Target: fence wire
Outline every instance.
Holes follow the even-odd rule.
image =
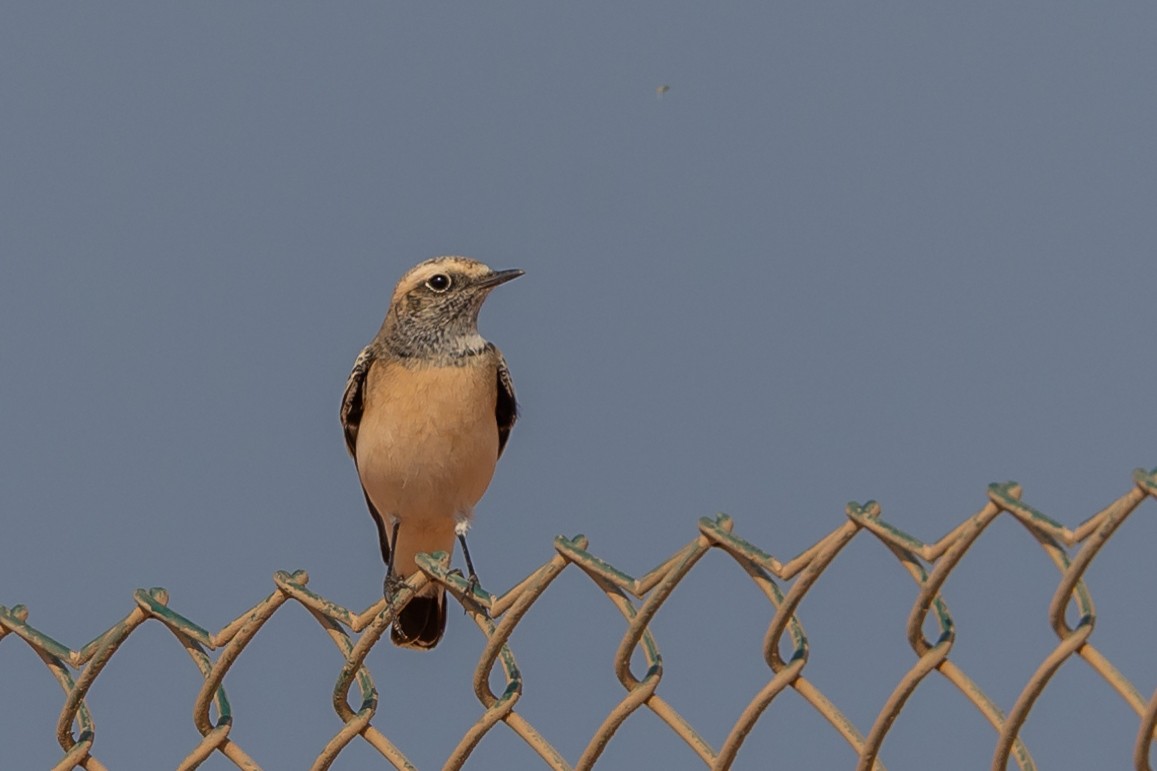
[[[449,571],[445,554],[419,555],[422,574],[412,577],[391,608],[382,600],[359,614],[309,590],[305,571],[275,573],[276,591],[214,634],[169,608],[165,589],[137,590],[134,610],[80,650],[71,649],[28,624],[25,606],[0,607],[0,641],[17,637],[30,645],[67,694],[55,730],[63,754],[54,769],[106,769],[93,753],[96,734],[86,695],[120,645],[142,624],[151,620],[164,625],[181,643],[205,679],[194,704],[194,723],[202,738],[177,768],[194,769],[216,752],[244,770],[261,768],[230,735],[232,715],[222,682],[254,636],[284,604],[293,601],[305,608],[328,634],[345,659],[333,691],[332,705],[342,724],[311,765],[314,771],[326,770],[353,740],[365,741],[397,769],[414,769],[398,746],[372,723],[379,696],[364,660],[390,626],[395,609],[429,581],[439,582],[461,603],[487,639],[472,684],[484,711],[449,755],[444,768],[459,769],[486,734],[501,722],[520,736],[551,769],[591,769],[617,730],[634,711],[650,709],[712,769],[728,769],[749,733],[773,700],[790,688],[809,703],[855,751],[858,771],[885,769],[878,757],[882,744],[909,697],[929,674],[936,672],[979,710],[996,733],[992,769],[1037,768],[1019,734],[1029,713],[1059,668],[1073,656],[1081,659],[1123,698],[1140,719],[1133,752],[1135,769],[1148,771],[1157,718],[1157,691],[1147,699],[1089,641],[1096,617],[1083,574],[1114,532],[1147,497],[1157,498],[1157,471],[1135,470],[1132,489],[1074,529],[1068,529],[1021,501],[1021,488],[1014,482],[989,485],[986,505],[935,543],[924,543],[883,520],[876,502],[847,504],[847,521],[792,560],[783,563],[732,533],[733,521],[725,515],[700,520],[698,537],[648,573],[636,579],[588,552],[586,537],[555,538],[553,557],[506,593],[495,596],[478,587],[471,595],[461,575]],[[744,709],[719,748],[712,747],[657,691],[663,675],[660,653],[648,625],[670,594],[709,549],[721,549],[736,561],[769,600],[773,614],[762,644],[770,678]],[[804,675],[810,645],[795,612],[813,585],[842,550],[860,533],[879,539],[911,575],[918,588],[905,631],[916,660],[896,685],[865,735]],[[988,525],[1002,514],[1012,516],[1034,537],[1061,574],[1049,607],[1049,618],[1058,642],[1031,676],[1007,715],[949,658],[955,638],[953,622],[939,589]],[[524,684],[507,638],[558,576],[570,566],[582,570],[619,610],[627,624],[612,666],[627,694],[607,715],[572,766],[516,707]],[[500,694],[491,690],[491,675],[497,665],[506,683]],[[634,652],[642,652],[643,672],[631,670]],[[930,618],[939,635],[929,640],[923,631]],[[1074,608],[1075,625],[1065,620],[1068,607]],[[785,591],[776,581],[794,581]],[[357,705],[349,700],[356,686]]]

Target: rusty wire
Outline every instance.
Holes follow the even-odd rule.
[[[1029,712],[1060,667],[1074,657],[1082,660],[1123,698],[1140,719],[1133,752],[1135,769],[1148,771],[1157,722],[1157,691],[1147,699],[1089,641],[1096,616],[1083,574],[1114,532],[1147,497],[1157,497],[1157,471],[1136,470],[1131,490],[1071,531],[1021,501],[1021,488],[1013,482],[989,485],[986,503],[979,511],[934,543],[924,543],[882,520],[877,503],[847,504],[845,523],[793,559],[783,563],[733,534],[733,521],[725,515],[700,520],[698,537],[641,578],[633,578],[589,553],[585,536],[555,539],[555,556],[503,595],[495,596],[478,587],[468,596],[466,582],[449,568],[446,554],[418,556],[422,570],[394,600],[397,607],[431,580],[441,583],[461,603],[487,638],[472,683],[484,712],[453,749],[443,767],[460,769],[487,732],[501,722],[518,734],[551,769],[591,769],[619,727],[635,710],[650,709],[711,769],[727,769],[770,702],[792,689],[816,710],[857,755],[859,771],[884,768],[878,755],[892,725],[922,680],[936,671],[978,709],[996,733],[992,769],[1004,770],[1012,760],[1021,771],[1037,768],[1020,735]],[[400,748],[372,724],[379,698],[364,658],[389,627],[394,609],[381,600],[359,615],[309,590],[305,571],[275,573],[275,591],[215,634],[169,609],[167,592],[159,588],[136,591],[133,611],[80,650],[73,650],[27,624],[27,608],[0,606],[0,640],[12,636],[26,641],[66,692],[55,735],[64,753],[53,769],[106,769],[93,753],[96,729],[85,696],[119,646],[146,620],[163,623],[184,647],[205,680],[195,700],[194,723],[202,738],[178,767],[191,770],[217,752],[242,769],[261,768],[230,736],[232,713],[222,684],[232,665],[262,625],[290,600],[302,605],[325,630],[345,659],[333,691],[333,707],[342,725],[311,764],[314,771],[328,769],[345,747],[360,737],[397,769],[414,769]],[[715,749],[657,692],[663,673],[661,655],[648,626],[660,607],[706,552],[719,548],[736,561],[766,597],[773,610],[762,648],[771,677],[744,709],[719,748]],[[878,538],[912,576],[918,591],[907,624],[907,637],[916,659],[891,692],[865,736],[804,674],[810,646],[795,612],[814,583],[845,546],[863,532]],[[939,592],[949,575],[989,524],[1002,515],[1012,516],[1034,537],[1061,574],[1048,614],[1058,641],[1027,682],[1007,715],[949,658],[955,637],[952,618]],[[522,692],[522,678],[507,639],[556,577],[571,565],[584,572],[621,613],[627,625],[613,662],[614,673],[627,693],[600,724],[573,767],[515,707]],[[493,693],[489,681],[497,665],[506,683],[501,693]],[[940,634],[932,641],[922,631],[930,619]],[[632,671],[631,658],[641,651],[644,671]],[[1077,623],[1071,627],[1064,617],[1070,605]],[[351,689],[357,687],[359,702],[350,704]],[[775,581],[793,581],[785,593]]]

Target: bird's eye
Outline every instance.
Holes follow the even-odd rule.
[[[452,282],[449,276],[445,274],[435,274],[426,281],[426,286],[431,290],[437,293],[441,293],[447,291],[450,287]]]

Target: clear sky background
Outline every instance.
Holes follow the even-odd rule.
[[[1129,490],[1132,468],[1157,465],[1153,340],[1157,229],[1157,13],[1153,3],[786,4],[590,3],[7,4],[0,24],[0,604],[28,604],[31,624],[77,649],[131,611],[136,587],[166,586],[175,610],[216,631],[272,591],[274,570],[307,568],[314,590],[359,611],[379,596],[383,566],[336,416],[349,365],[380,324],[395,280],[417,260],[454,252],[527,272],[488,301],[481,330],[507,353],[524,411],[477,517],[471,545],[485,587],[502,592],[551,557],[554,535],[587,533],[593,553],[638,576],[696,537],[698,517],[727,511],[741,536],[786,560],[841,524],[846,501],[879,499],[889,522],[931,541],[983,506],[988,482],[1019,480],[1029,503],[1072,526]],[[740,710],[770,676],[760,652],[771,609],[729,557],[713,552],[692,572],[654,623],[667,671],[659,690],[718,748]],[[806,673],[866,733],[896,682],[915,660],[903,634],[916,586],[882,545],[862,533],[824,576],[800,611],[813,648]],[[1046,613],[1058,574],[1028,534],[1006,516],[991,527],[945,588],[959,631],[953,656],[1006,711],[1055,642]],[[574,568],[560,578],[511,641],[527,682],[519,709],[572,763],[622,693],[611,663],[625,624],[593,584]],[[267,769],[306,768],[340,726],[329,698],[342,658],[304,609],[289,604],[261,632],[224,681],[236,714],[232,736]],[[198,742],[191,715],[200,677],[172,635],[153,621],[129,638],[90,693],[98,757],[114,769],[172,768]],[[380,645],[367,660],[383,698],[375,723],[421,768],[436,768],[481,710],[469,680],[484,641],[463,615],[452,612],[445,641],[428,656]],[[1099,615],[1093,640],[1148,698],[1157,684],[1153,501],[1109,545],[1088,577]],[[1023,736],[1042,769],[1127,768],[1138,719],[1081,661],[1068,662],[1031,715]],[[987,768],[996,733],[936,675],[918,690],[882,749],[889,769]],[[53,731],[64,696],[30,649],[11,636],[0,643],[0,739],[6,769],[45,768],[60,758]],[[763,716],[739,757],[736,768],[850,769],[852,751],[800,698],[787,693]],[[605,768],[702,766],[650,713],[635,714],[605,751]],[[501,725],[478,747],[471,769],[533,768],[534,756]],[[376,768],[376,754],[356,741],[334,768]],[[218,755],[204,769],[232,768]]]

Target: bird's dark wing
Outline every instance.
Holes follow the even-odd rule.
[[[348,378],[341,405],[340,416],[348,452],[356,458],[356,439],[363,411],[366,378],[374,357],[372,346],[367,346],[360,353],[356,359]]]
[[[375,359],[372,346],[368,346],[360,352],[355,361],[347,382],[341,405],[340,417],[347,449],[356,464],[356,444],[358,431],[364,408],[364,396],[368,372]],[[385,521],[372,502],[363,485],[362,489],[366,504],[377,527],[380,549],[384,562],[389,565],[391,548]]]
[[[495,349],[497,356],[497,386],[496,417],[499,434],[498,456],[500,457],[506,445],[510,433],[518,417],[518,410],[515,392],[511,376],[505,360],[500,351]]]

